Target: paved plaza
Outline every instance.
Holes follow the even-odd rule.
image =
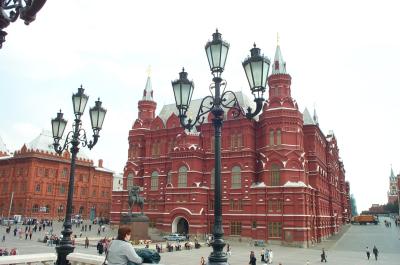
[[[320,257],[321,249],[324,248],[327,252],[327,259],[329,264],[346,265],[380,264],[389,265],[400,265],[400,229],[393,224],[391,228],[386,228],[382,222],[378,225],[368,225],[364,226],[356,225],[348,225],[345,229],[346,231],[308,249],[300,248],[286,247],[275,245],[268,245],[268,248],[272,249],[274,253],[274,259],[273,264],[294,265],[311,264],[320,264]],[[9,248],[17,247],[20,254],[43,253],[55,251],[54,247],[46,246],[46,244],[38,242],[38,238],[42,238],[48,230],[48,228],[44,231],[34,233],[32,240],[19,239],[18,236],[14,237],[12,232],[6,236],[6,241],[0,243],[0,248]],[[201,256],[207,258],[213,248],[203,246],[199,249],[177,251],[171,252],[161,253],[161,264],[175,264],[177,265],[199,264]],[[77,245],[75,251],[85,253],[97,255],[95,244],[99,238],[110,237],[116,236],[116,230],[111,230],[107,226],[105,232],[101,232],[100,237],[96,235],[98,226],[94,225],[91,232],[83,232],[81,240],[77,240]],[[250,250],[254,250],[257,255],[257,264],[260,264],[260,254],[261,248],[252,246],[247,242],[228,241],[232,248],[232,254],[229,258],[230,265],[241,265],[248,264]],[[368,261],[366,257],[365,250],[367,245],[371,250],[375,244],[379,250],[379,257],[377,262],[372,258]],[[81,243],[87,235],[91,240],[91,248],[85,249]],[[54,231],[57,235],[61,229],[61,223],[54,223]],[[81,229],[74,227],[74,233],[79,236]],[[0,227],[0,235],[5,234],[5,227]],[[156,248],[152,244],[150,248]]]

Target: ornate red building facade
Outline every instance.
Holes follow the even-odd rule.
[[[8,153],[3,143],[3,152],[0,148],[0,214],[5,217],[17,214],[26,217],[49,219],[57,219],[65,217],[67,195],[70,166],[70,152],[64,152],[62,156],[57,155],[52,148],[53,139],[50,132],[43,131],[40,135],[31,142],[26,144],[12,155]],[[96,217],[104,217],[108,218],[110,213],[113,172],[104,168],[100,159],[98,167],[80,150],[76,163],[75,180],[73,204],[73,213],[81,215],[84,219],[92,219]]]
[[[306,246],[312,241],[319,241],[337,232],[343,224],[349,220],[351,213],[349,198],[350,192],[349,184],[345,179],[344,165],[340,158],[337,140],[332,132],[325,136],[319,127],[317,116],[311,117],[307,109],[301,113],[296,102],[291,96],[291,77],[286,71],[286,65],[277,46],[272,72],[268,79],[269,96],[261,114],[255,120],[250,121],[243,117],[235,117],[231,111],[226,111],[222,134],[222,191],[223,225],[225,236],[236,237],[248,237],[289,245]],[[113,192],[111,221],[118,224],[122,212],[128,212],[126,189],[134,184],[142,187],[145,200],[145,212],[151,221],[151,225],[163,231],[196,234],[212,233],[213,224],[214,168],[214,156],[213,127],[211,123],[211,115],[205,123],[198,126],[196,132],[185,132],[180,125],[175,104],[165,105],[158,116],[155,116],[156,104],[154,100],[149,76],[142,100],[138,104],[138,117],[129,132],[128,160],[124,169],[124,191]],[[240,91],[236,93],[241,106],[248,106],[252,104]],[[188,115],[194,117],[201,100],[193,100]]]

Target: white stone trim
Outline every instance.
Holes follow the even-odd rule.
[[[0,265],[11,264],[28,264],[33,263],[54,264],[54,263],[57,259],[57,255],[54,253],[41,253],[39,254],[32,254],[22,255],[6,256],[2,256],[0,259]]]

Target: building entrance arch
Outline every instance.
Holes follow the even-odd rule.
[[[183,217],[181,216],[177,216],[172,223],[172,233],[174,233],[185,234],[185,235],[189,234],[189,224],[187,220]]]

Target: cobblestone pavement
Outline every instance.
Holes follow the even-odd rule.
[[[382,222],[378,225],[368,225],[364,226],[356,225],[349,225],[340,233],[321,243],[307,249],[301,248],[284,247],[277,245],[266,246],[274,251],[274,259],[273,264],[294,265],[312,264],[320,264],[320,257],[321,249],[325,248],[328,258],[328,263],[338,265],[362,265],[371,264],[400,265],[400,228],[394,226],[394,222],[391,228],[386,228]],[[6,241],[0,243],[0,248],[10,248],[17,247],[20,254],[53,252],[55,248],[46,245],[37,241],[38,238],[42,238],[48,230],[46,227],[46,231],[42,231],[34,234],[32,241],[18,238],[13,236],[12,232],[6,236]],[[190,264],[199,264],[201,256],[207,258],[212,250],[212,248],[203,246],[199,249],[190,250],[185,250],[167,253],[161,253],[161,264],[167,264],[185,265]],[[260,254],[261,248],[252,246],[245,242],[228,241],[232,248],[232,254],[228,260],[229,264],[234,265],[244,265],[248,264],[250,250],[254,250],[257,255],[257,263],[260,264]],[[75,251],[90,254],[96,254],[95,244],[99,238],[106,236],[111,237],[116,235],[116,230],[112,230],[107,226],[106,231],[97,237],[97,226],[93,226],[91,232],[83,232],[81,239],[78,238]],[[377,262],[373,259],[367,260],[364,247],[368,246],[371,250],[375,244],[380,252]],[[85,249],[82,245],[85,235],[91,239],[91,248]],[[61,228],[61,223],[54,223],[54,230],[57,235]],[[0,235],[5,234],[5,227],[0,227]],[[79,236],[80,232],[79,228],[74,227],[74,232]],[[149,247],[154,248],[154,244]]]

